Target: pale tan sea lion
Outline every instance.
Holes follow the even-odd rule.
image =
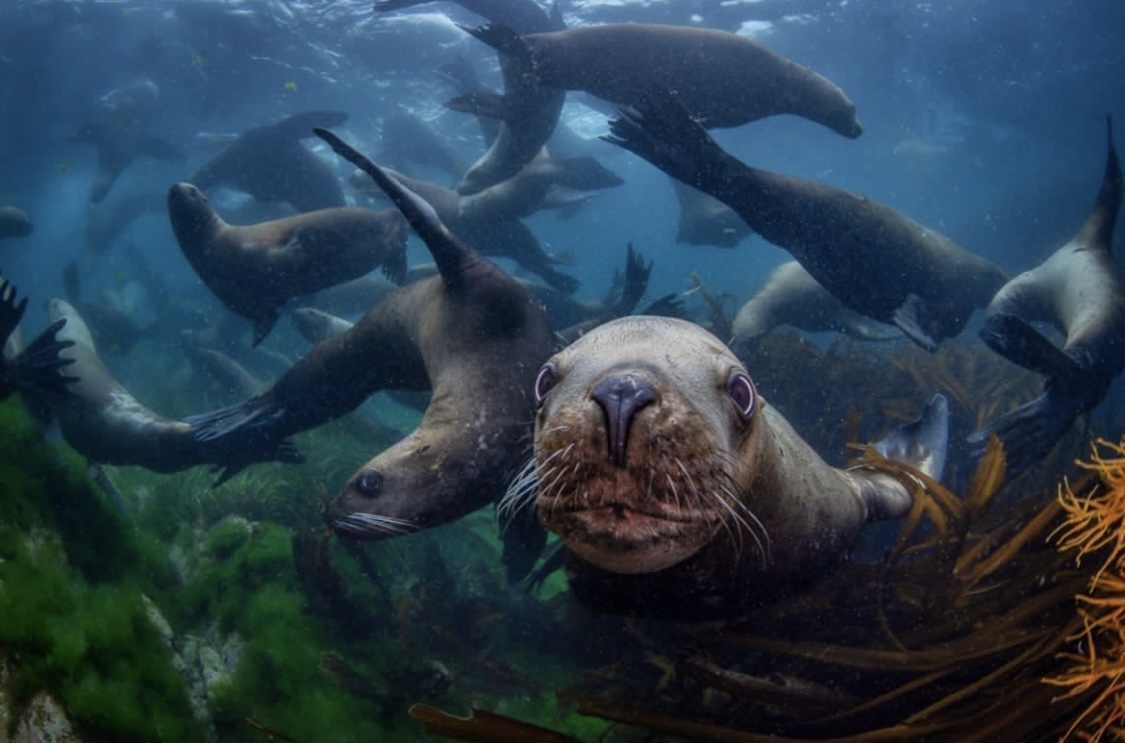
[[[838,469],[828,465],[757,392],[744,366],[716,337],[690,321],[635,315],[601,325],[549,359],[534,383],[538,406],[532,475],[512,487],[501,508],[518,509],[532,495],[541,520],[574,553],[567,574],[578,599],[600,609],[681,618],[716,616],[745,608],[807,579],[842,559],[867,522],[904,516],[912,502],[907,488],[893,477],[861,468]],[[929,404],[922,423],[894,433],[878,445],[889,456],[903,459],[933,477],[941,476],[948,432],[948,405],[940,394]]]
[[[1113,235],[1123,192],[1121,165],[1113,142],[1111,125],[1107,118],[1108,151],[1103,178],[1095,204],[1078,232],[1040,265],[1013,278],[998,291],[989,306],[981,336],[991,348],[1013,362],[1045,375],[1044,395],[992,421],[969,438],[978,445],[995,432],[1004,443],[1010,472],[1019,472],[1046,454],[1070,427],[1075,418],[1099,405],[1111,384],[1125,370],[1125,283],[1112,255]],[[1061,350],[1029,323],[1035,321],[1047,321],[1066,336]]]
[[[930,351],[941,341],[959,334],[976,308],[983,308],[1009,277],[991,261],[968,251],[949,238],[914,221],[897,210],[856,193],[824,184],[752,168],[723,150],[681,104],[677,95],[664,95],[638,110],[621,111],[622,117],[612,122],[610,141],[641,156],[670,175],[728,204],[759,236],[785,249],[827,290],[845,306],[872,319],[897,325],[911,340]]]
[[[363,275],[380,266],[393,281],[404,276],[407,224],[395,210],[378,211],[355,207],[335,207],[247,226],[233,226],[222,220],[199,189],[189,183],[174,184],[168,195],[168,209],[172,227],[183,253],[201,279],[230,310],[254,322],[254,345],[258,344],[275,325],[282,305],[291,298],[325,289]]]
[[[406,217],[432,253],[440,274],[407,284],[371,308],[351,329],[317,345],[263,394],[235,407],[192,418],[198,438],[239,450],[271,449],[280,439],[345,414],[379,389],[433,389],[430,403],[418,428],[362,466],[349,480],[325,516],[341,535],[362,539],[382,539],[452,521],[501,497],[507,480],[526,456],[534,411],[531,383],[552,345],[549,323],[541,307],[515,280],[449,232],[428,204],[329,132],[318,129],[318,134],[343,156],[372,176]]]
[[[523,35],[513,40],[497,34],[480,38],[506,54],[517,54],[522,48],[530,57],[535,80],[540,86],[585,91],[614,104],[632,106],[644,103],[654,91],[677,91],[688,111],[708,127],[733,127],[776,114],[793,114],[815,121],[851,139],[863,133],[852,102],[832,81],[744,36],[716,29],[636,23],[625,23],[575,27],[559,31]]]

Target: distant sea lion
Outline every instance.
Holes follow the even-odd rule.
[[[219,217],[199,188],[183,182],[169,189],[168,206],[172,227],[183,253],[201,279],[228,308],[254,322],[254,346],[275,326],[280,308],[288,299],[317,291],[363,275],[380,265],[391,279],[401,279],[405,271],[407,224],[395,210],[376,211],[357,207],[329,208],[249,226],[230,226]]]
[[[530,387],[539,366],[550,353],[552,343],[547,316],[517,282],[449,232],[426,203],[328,131],[317,131],[335,150],[369,174],[399,208],[432,253],[440,274],[405,285],[372,308],[351,330],[317,345],[263,394],[238,406],[192,418],[198,437],[238,450],[271,449],[279,439],[349,412],[374,392],[386,388],[433,389],[431,401],[418,428],[358,470],[326,513],[329,523],[342,535],[363,539],[384,538],[452,521],[500,497],[507,479],[527,452],[534,406]]]
[[[729,345],[741,358],[753,341],[781,325],[789,325],[808,332],[834,331],[843,333],[860,340],[882,341],[902,337],[896,328],[878,323],[846,308],[826,290],[796,261],[789,261],[774,269],[761,289],[740,308],[733,322],[733,337]]]
[[[1013,278],[997,292],[988,308],[981,336],[992,349],[1016,364],[1045,375],[1044,393],[1038,398],[992,421],[969,438],[978,445],[994,432],[1004,442],[1010,473],[1018,473],[1045,455],[1068,430],[1075,418],[1099,405],[1113,380],[1123,372],[1125,355],[1125,283],[1112,255],[1113,235],[1123,192],[1121,165],[1112,138],[1112,128],[1107,119],[1108,151],[1104,174],[1096,202],[1079,231],[1042,264]],[[1030,324],[1033,320],[1049,322],[1066,336],[1061,350]]]
[[[680,209],[676,238],[677,244],[704,245],[726,248],[733,248],[754,232],[733,209],[711,196],[674,178],[670,178]]]
[[[580,600],[598,609],[682,619],[712,618],[740,610],[777,595],[842,559],[863,527],[871,521],[904,516],[912,503],[908,489],[894,477],[859,467],[840,469],[829,466],[758,393],[743,365],[718,339],[694,323],[670,318],[631,315],[595,328],[546,362],[534,383],[539,407],[535,427],[534,460],[500,505],[503,512],[521,508],[532,496],[544,526],[557,534],[573,555],[567,566],[571,588]],[[904,460],[933,477],[941,476],[948,432],[948,405],[939,394],[928,405],[922,423],[894,432],[877,446],[885,455]]]
[[[54,322],[24,348],[19,331],[19,325],[27,306],[27,296],[17,301],[17,288],[6,279],[0,276],[0,401],[7,399],[13,392],[65,395],[67,385],[75,379],[61,371],[73,362],[60,353],[73,344],[56,336],[66,322],[62,320]]]
[[[456,4],[493,22],[504,24],[519,33],[532,33],[544,31],[558,30],[564,27],[557,3],[553,4],[550,15],[534,0],[450,0]],[[376,11],[384,12],[414,7],[432,2],[434,0],[376,0],[374,7]]]
[[[225,185],[244,191],[260,201],[278,201],[290,203],[299,213],[346,205],[344,193],[335,172],[328,163],[301,144],[301,140],[310,137],[313,126],[338,126],[348,118],[346,113],[334,111],[310,111],[291,116],[275,124],[250,128],[194,171],[186,180],[205,192],[216,186]]]
[[[577,279],[554,268],[556,260],[544,251],[534,234],[523,222],[511,215],[503,216],[495,212],[478,219],[473,216],[471,210],[461,211],[461,203],[465,197],[450,189],[388,169],[390,175],[411,191],[416,193],[435,210],[439,219],[459,238],[475,249],[490,256],[510,258],[526,269],[541,277],[554,288],[567,293],[574,292],[580,283]],[[361,190],[368,187],[353,176],[352,183]]]
[[[412,164],[432,166],[449,176],[453,184],[460,180],[464,167],[442,136],[421,119],[405,110],[397,110],[390,113],[383,119],[380,138],[381,148],[380,161],[388,163],[400,170]]]
[[[773,115],[793,114],[815,121],[851,139],[863,133],[852,101],[829,79],[772,51],[750,38],[724,31],[697,27],[629,23],[574,27],[559,31],[518,36],[494,33],[477,36],[507,55],[528,54],[535,81],[542,87],[585,91],[618,105],[635,106],[646,103],[655,91],[676,91],[687,110],[709,128],[733,127]]]
[[[219,447],[197,441],[189,424],[158,415],[140,403],[115,378],[98,357],[94,342],[82,318],[72,306],[60,298],[49,301],[48,313],[53,322],[66,321],[58,337],[72,344],[60,353],[71,365],[67,371],[77,379],[68,386],[66,394],[39,398],[59,424],[63,437],[75,450],[95,463],[139,466],[158,472],[175,472],[200,464],[221,464],[230,460],[239,462],[237,470],[249,463],[245,452],[225,452]],[[300,461],[296,451],[286,442],[280,442],[271,451],[249,461]]]
[[[34,225],[29,216],[23,210],[13,206],[0,206],[0,239],[15,237],[26,237],[34,231]]]
[[[993,263],[960,247],[948,237],[929,229],[892,208],[855,193],[827,185],[752,168],[723,150],[673,96],[663,96],[656,104],[625,112],[610,124],[612,134],[604,139],[640,155],[670,175],[728,204],[758,235],[790,252],[811,276],[848,308],[873,319],[896,325],[913,341],[930,351],[942,340],[958,334],[976,308],[985,306],[1008,277]]]

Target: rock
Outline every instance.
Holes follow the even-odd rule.
[[[11,743],[82,743],[82,739],[78,736],[62,708],[48,692],[39,692],[27,705],[22,712]]]

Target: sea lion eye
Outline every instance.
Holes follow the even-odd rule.
[[[355,483],[357,490],[363,495],[372,497],[377,494],[381,487],[383,477],[376,470],[366,470],[360,474]]]
[[[756,397],[752,381],[744,372],[737,370],[730,375],[727,384],[727,391],[729,396],[740,416],[745,419],[752,415]]]
[[[536,404],[541,405],[545,397],[555,385],[557,382],[557,374],[556,369],[553,363],[548,362],[539,371],[534,384],[534,392]]]

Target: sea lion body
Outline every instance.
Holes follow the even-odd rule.
[[[33,233],[34,225],[27,213],[17,207],[11,206],[0,206],[0,239],[15,237],[25,237]]]
[[[869,318],[896,325],[912,340],[929,350],[961,331],[975,309],[985,307],[1008,277],[999,267],[892,208],[861,195],[832,186],[750,167],[722,149],[673,97],[664,97],[656,104],[612,122],[608,140],[638,154],[669,174],[728,204],[759,236],[787,250],[816,281],[847,307]]]
[[[429,205],[327,131],[320,133],[335,149],[371,175],[411,223],[432,252],[440,274],[405,285],[371,308],[349,331],[322,342],[284,374],[266,393],[232,409],[194,418],[199,438],[228,442],[228,447],[254,449],[344,414],[380,389],[432,389],[431,401],[417,429],[359,469],[327,511],[328,522],[343,535],[364,539],[380,539],[452,521],[498,498],[528,447],[533,409],[530,386],[539,365],[551,350],[550,324],[540,306],[516,281],[449,232]]]
[[[773,115],[793,114],[815,121],[852,139],[863,132],[855,114],[855,106],[839,87],[825,77],[774,52],[750,38],[720,30],[664,25],[629,23],[578,27],[520,37],[530,52],[537,80],[543,86],[585,91],[615,104],[632,106],[643,102],[653,89],[677,90],[685,107],[708,127],[733,127]]]
[[[535,429],[536,508],[545,526],[556,533],[574,556],[567,569],[572,589],[583,602],[607,610],[681,618],[716,616],[748,606],[806,579],[843,558],[862,528],[872,519],[901,517],[912,501],[904,485],[883,473],[830,467],[755,390],[742,364],[716,337],[686,320],[632,315],[597,327],[547,361],[535,383],[539,406]],[[944,398],[935,399],[925,446],[914,452],[935,474],[942,467],[948,420]]]
[[[187,260],[203,281],[230,310],[255,322],[255,345],[275,325],[280,307],[292,297],[309,294],[364,275],[381,264],[390,278],[401,278],[405,271],[407,224],[394,210],[377,211],[355,207],[335,207],[248,226],[232,226],[221,219],[198,188],[184,182],[170,188],[168,199],[172,228]]]
[[[1013,278],[998,291],[988,307],[981,336],[990,347],[1013,362],[1046,375],[1044,395],[993,421],[970,438],[979,441],[996,432],[1007,448],[1010,471],[1019,471],[1049,451],[1077,417],[1099,405],[1113,380],[1123,372],[1125,353],[1125,283],[1112,255],[1112,240],[1123,192],[1121,165],[1109,130],[1106,166],[1096,202],[1078,232],[1040,265]],[[1060,350],[1029,323],[1035,321],[1047,321],[1066,337]]]
[[[294,115],[274,124],[251,128],[210,158],[192,173],[187,180],[205,192],[216,186],[229,186],[248,193],[259,201],[289,203],[297,212],[306,212],[346,205],[342,187],[335,172],[326,161],[301,144],[301,140],[310,137],[313,126],[337,126],[347,119],[347,114],[335,111],[311,111]]]
[[[775,268],[761,289],[739,309],[733,322],[733,337],[729,344],[739,355],[756,339],[781,325],[788,325],[810,332],[832,331],[841,332],[860,340],[887,340],[901,336],[895,328],[879,324],[845,307],[825,289],[796,261],[789,261]]]

